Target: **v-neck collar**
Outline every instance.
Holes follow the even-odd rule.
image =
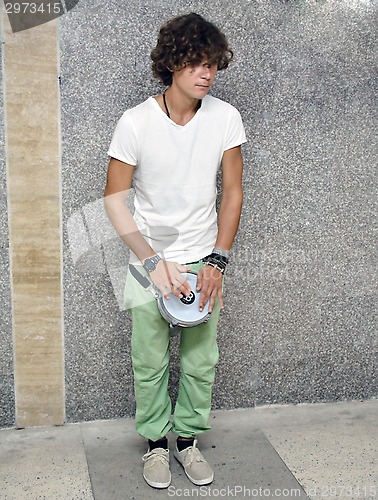
[[[159,104],[156,98],[152,96],[148,99],[152,99],[153,102],[154,100],[154,105],[158,110],[165,118],[167,120],[173,125],[179,129],[184,129],[188,127],[194,120],[195,122],[197,116],[201,111],[203,107],[204,103],[204,99],[202,99],[202,103],[200,107],[196,112],[194,116],[184,125],[180,125],[175,122],[170,118],[167,115],[162,109]]]

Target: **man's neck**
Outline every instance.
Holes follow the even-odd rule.
[[[188,96],[179,91],[175,86],[170,86],[165,93],[166,103],[170,117],[174,121],[178,124],[184,125],[190,121],[193,117],[198,109],[199,105],[199,100]],[[167,111],[166,109],[163,110]]]

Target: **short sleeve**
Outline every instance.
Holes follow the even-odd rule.
[[[225,151],[242,144],[246,142],[246,138],[244,126],[239,111],[234,107],[230,105],[230,111],[224,150]]]
[[[138,162],[138,153],[136,132],[132,122],[130,114],[126,111],[117,123],[109,148],[108,153],[109,156],[133,166],[136,166]]]

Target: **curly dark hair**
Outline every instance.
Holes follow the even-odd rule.
[[[217,64],[218,70],[226,69],[233,57],[233,53],[229,46],[225,35],[213,24],[207,21],[199,15],[195,13],[179,16],[169,21],[161,27],[156,47],[151,51],[151,59],[153,60],[152,69],[154,76],[161,80],[164,85],[169,86],[172,84],[172,71],[178,70],[187,65],[197,65],[204,61],[210,64]]]

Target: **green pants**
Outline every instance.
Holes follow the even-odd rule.
[[[192,437],[210,429],[209,420],[211,405],[211,396],[215,373],[215,366],[218,360],[218,348],[216,340],[216,333],[220,310],[219,301],[217,300],[209,321],[196,327],[182,328],[180,335],[180,373],[179,390],[172,421],[171,420],[172,406],[168,392],[170,331],[168,323],[160,315],[156,302],[151,293],[145,290],[128,271],[125,292],[126,306],[132,318],[132,358],[136,406],[136,430],[141,436],[155,441],[165,436],[170,430],[176,434],[185,437]],[[201,262],[190,265],[191,270],[197,271],[205,264]]]

